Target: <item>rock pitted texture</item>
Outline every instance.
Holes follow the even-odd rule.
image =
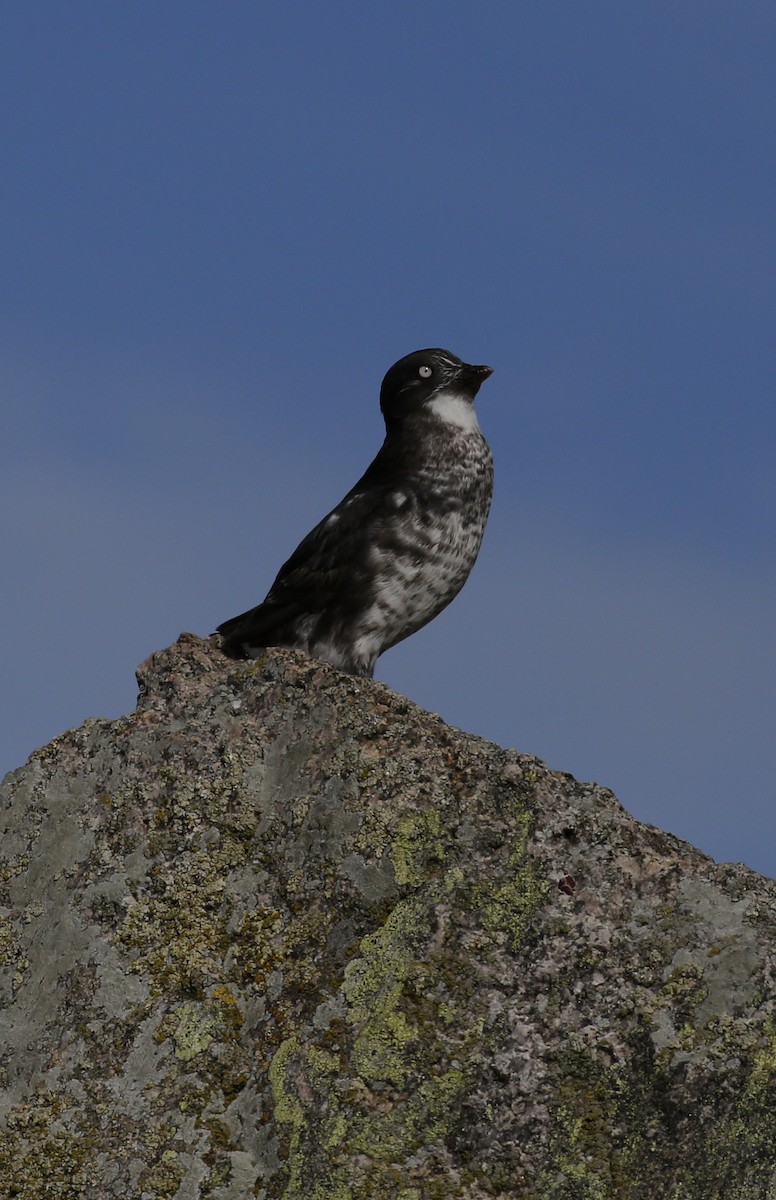
[[[776,1195],[776,1035],[772,954],[776,939],[776,885],[739,866],[717,865],[686,844],[630,819],[610,792],[448,727],[379,684],[350,678],[292,651],[275,651],[253,664],[228,663],[211,643],[187,635],[142,666],[137,712],[118,721],[91,721],[54,741],[6,779],[2,790],[0,929],[0,1198],[380,1200],[765,1200]]]

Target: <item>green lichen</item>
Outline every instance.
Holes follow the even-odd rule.
[[[430,868],[444,863],[446,856],[441,815],[437,809],[429,808],[407,813],[396,821],[393,831],[393,844],[391,850],[391,858],[397,883],[401,886],[415,887],[425,882],[428,877]]]
[[[480,912],[483,926],[492,932],[505,935],[514,950],[522,943],[527,922],[535,911],[546,899],[549,889],[547,880],[525,852],[531,827],[531,816],[519,805],[515,803],[512,814],[510,837],[511,843],[503,872],[494,872],[493,876],[473,883],[467,905],[472,911]]]
[[[0,920],[0,965],[7,968],[7,978],[12,995],[16,994],[23,983],[30,964],[29,959],[23,951],[19,937],[11,922],[1,915]]]
[[[186,1062],[190,1061],[199,1054],[206,1050],[213,1040],[216,1023],[215,1019],[205,1011],[202,1005],[190,1003],[179,1006],[172,1015],[175,1022],[172,1034],[176,1057]]]
[[[308,1115],[300,1090],[312,1097],[317,1086],[328,1093],[338,1065],[335,1057],[313,1047],[302,1048],[297,1038],[292,1036],[280,1045],[270,1065],[268,1072],[277,1122],[291,1127],[287,1151],[287,1183],[282,1193],[285,1200],[306,1197],[317,1200],[330,1194],[319,1190],[309,1172],[309,1146]],[[316,1132],[325,1146],[332,1121],[330,1116],[323,1129],[319,1127]]]
[[[642,1049],[627,1063],[604,1064],[591,1049],[573,1038],[564,1052],[558,1052],[549,1163],[527,1195],[536,1200],[653,1200],[657,1179],[663,1179],[661,1194],[676,1200],[772,1200],[776,1194],[776,1148],[773,1137],[773,1097],[776,1080],[776,1046],[774,1042],[751,1055],[748,1065],[733,1060],[725,1086],[709,1092],[701,1078],[695,1104],[672,1107],[673,1076],[652,1056],[646,1031],[641,1040]],[[665,1165],[674,1161],[673,1173],[667,1178]],[[737,1096],[732,1106],[726,1101],[731,1092]],[[704,1044],[696,1030],[695,1044]]]
[[[282,1188],[283,1200],[357,1200],[371,1196],[390,1198],[414,1193],[406,1187],[407,1173],[399,1165],[419,1149],[440,1139],[450,1126],[451,1115],[468,1082],[464,1073],[456,1069],[424,1081],[412,1095],[372,1093],[359,1078],[343,1079],[344,1064],[337,1056],[291,1038],[280,1047],[269,1070],[277,1122],[291,1126],[287,1152],[287,1175]],[[424,1197],[438,1194],[433,1190],[423,1190]],[[438,1192],[453,1200],[447,1181],[447,1193]]]
[[[223,960],[232,942],[225,894],[229,873],[244,862],[244,851],[234,839],[225,838],[216,846],[200,848],[179,854],[168,866],[152,870],[147,894],[141,896],[129,910],[117,930],[117,939],[133,953],[133,970],[151,975],[156,994],[178,991],[202,994],[208,983],[221,974]]]
[[[143,1174],[140,1181],[143,1195],[153,1197],[153,1200],[172,1200],[178,1191],[185,1175],[185,1170],[179,1159],[178,1154],[173,1150],[165,1150],[157,1162]]]
[[[171,1128],[163,1121],[141,1129],[135,1123],[124,1121],[121,1129],[115,1128],[107,1151],[102,1137],[101,1118],[102,1104],[94,1097],[80,1107],[75,1117],[71,1114],[72,1096],[51,1091],[36,1095],[34,1101],[17,1106],[6,1114],[0,1141],[0,1200],[83,1200],[84,1196],[102,1195],[105,1164],[125,1162],[131,1147],[142,1144],[152,1162],[147,1178],[157,1178],[158,1186],[142,1194],[164,1200],[177,1192],[183,1173],[171,1162],[178,1157],[162,1150],[170,1138]],[[159,1176],[152,1175],[158,1166]]]
[[[489,926],[517,943],[527,919],[546,892],[541,879],[523,864],[529,821],[521,820],[505,865],[489,880],[472,882],[459,861],[440,874],[437,869],[450,857],[441,845],[441,822],[432,811],[400,817],[393,852],[398,883],[418,889],[396,903],[381,926],[361,940],[358,953],[346,967],[340,993],[346,1004],[345,1038],[339,1033],[337,1053],[289,1038],[279,1050],[270,1069],[277,1121],[290,1127],[284,1200],[358,1200],[374,1196],[412,1196],[415,1189],[408,1185],[413,1170],[423,1181],[420,1196],[454,1200],[449,1174],[441,1168],[441,1147],[457,1121],[461,1102],[472,1086],[472,1052],[481,1050],[485,1016],[471,996],[471,983],[457,950],[445,948],[445,925],[439,926],[439,912],[449,907],[488,914]],[[400,1166],[420,1154],[419,1165],[412,1169]]]
[[[244,1016],[239,1002],[232,990],[221,983],[213,989],[213,999],[220,1007],[223,1020],[225,1025],[231,1028],[234,1033],[238,1032],[244,1024]]]
[[[54,1195],[59,1200],[80,1200],[89,1179],[89,1161],[93,1140],[84,1130],[57,1130],[58,1115],[66,1106],[65,1098],[50,1094],[37,1098],[34,1104],[20,1106],[8,1114],[0,1141],[0,1197],[22,1200],[47,1200]]]
[[[353,1063],[360,1076],[367,1082],[384,1081],[403,1088],[412,1065],[411,1049],[420,1039],[420,1032],[402,1008],[402,996],[405,984],[421,944],[427,919],[422,901],[413,898],[397,905],[381,929],[363,939],[359,956],[347,968],[342,990],[348,1002],[348,1019],[356,1031],[353,1047]]]
[[[554,1114],[555,1127],[552,1139],[552,1166],[542,1178],[538,1194],[553,1200],[568,1197],[577,1200],[628,1200],[628,1174],[624,1169],[623,1152],[612,1137],[620,1091],[620,1080],[615,1072],[607,1072],[583,1049],[572,1045],[561,1061]]]
[[[397,1184],[402,1177],[396,1166],[423,1146],[444,1137],[468,1080],[460,1065],[440,1066],[441,1051],[435,1023],[436,1007],[431,1005],[420,1022],[412,985],[423,965],[416,959],[428,935],[428,914],[419,898],[398,904],[382,928],[362,941],[360,957],[349,965],[342,987],[349,1035],[338,1053],[290,1039],[280,1047],[269,1069],[277,1121],[290,1127],[287,1180],[284,1199],[353,1200],[362,1195],[398,1196]],[[354,1157],[365,1165],[353,1178]],[[367,1177],[373,1190],[364,1190]]]

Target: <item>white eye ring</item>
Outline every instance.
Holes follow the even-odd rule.
[[[432,368],[426,365],[424,365],[419,368],[419,374],[422,378],[427,379],[431,377],[432,373]]]

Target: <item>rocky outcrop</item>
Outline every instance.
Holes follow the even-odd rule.
[[[551,771],[537,759],[464,735],[377,683],[349,677],[297,653],[277,650],[254,663],[229,663],[212,643],[187,635],[141,667],[138,710],[118,721],[91,720],[38,752],[3,784],[0,915],[0,1197],[343,1200],[582,1200],[762,1200],[776,1195],[776,1035],[772,954],[776,939],[776,886],[740,866],[718,865],[676,838],[634,821],[607,790]]]

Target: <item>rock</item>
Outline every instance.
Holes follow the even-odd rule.
[[[454,730],[377,682],[351,678],[291,650],[243,664],[226,661],[212,642],[187,635],[142,665],[138,710],[117,721],[91,720],[37,752],[3,783],[0,918],[0,1198],[368,1200],[609,1200],[765,1200],[776,1195],[774,977],[776,885],[741,866],[718,865],[678,839],[633,820],[608,790],[548,770],[540,761]]]

